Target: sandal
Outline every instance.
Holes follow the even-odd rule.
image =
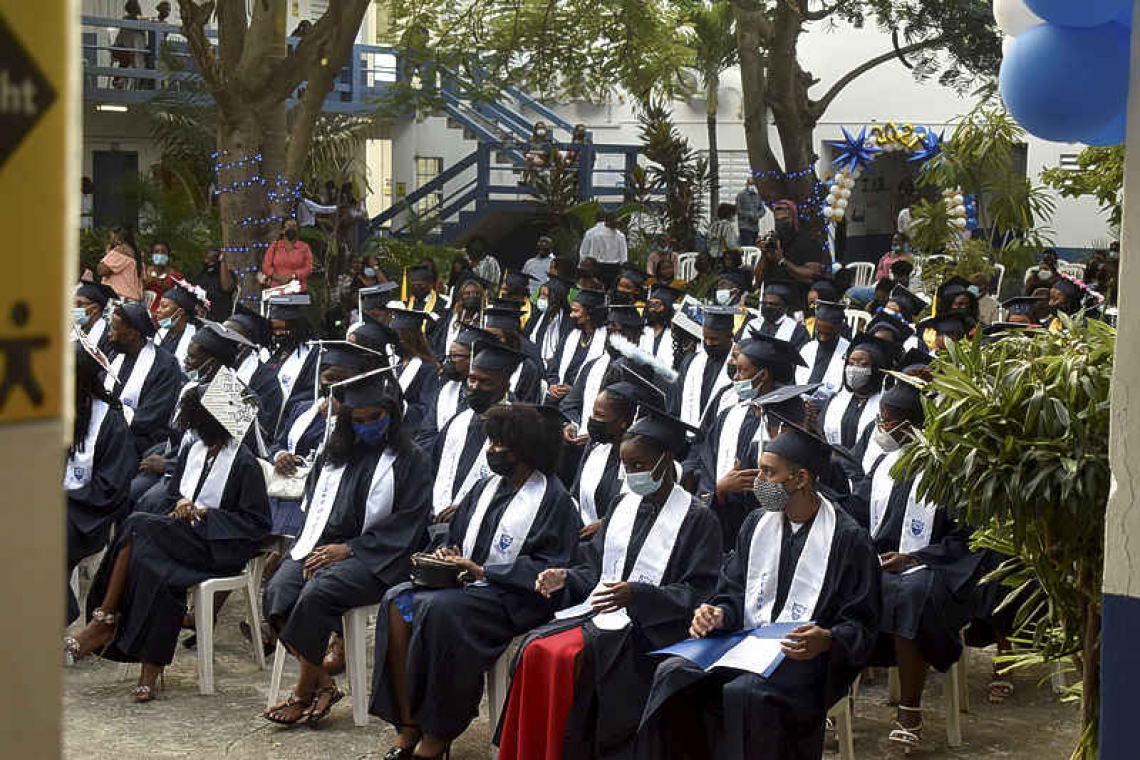
[[[989,703],[997,705],[1001,704],[1014,694],[1014,686],[1011,681],[995,679],[989,683]]]
[[[315,727],[330,713],[333,706],[345,696],[344,692],[340,691],[334,683],[329,686],[319,688],[315,691],[312,704],[305,716],[305,720],[308,726]]]
[[[903,747],[906,752],[917,749],[921,746],[921,733],[923,729],[921,718],[917,726],[905,726],[898,720],[893,721],[893,727],[888,736],[889,742]],[[903,711],[922,714],[921,708],[915,708],[899,705],[898,709]]]
[[[419,735],[412,746],[403,748],[394,746],[389,749],[387,753],[383,756],[382,760],[411,760],[414,756],[414,750],[420,738],[422,738],[422,732],[417,724],[396,724],[397,734],[405,729],[414,729]]]
[[[141,684],[142,675],[140,672],[140,683],[136,685],[131,695],[134,703],[139,704],[147,703],[156,699],[158,694],[164,686],[164,672],[161,668],[156,677],[156,686]]]
[[[68,635],[64,640],[63,648],[65,665],[70,667],[76,662],[93,653],[95,648],[85,651],[77,638]],[[117,617],[116,613],[108,613],[97,607],[92,614],[92,621],[104,626],[108,626],[112,629],[111,634],[105,642],[98,648],[100,657],[114,640],[114,633]]]
[[[263,717],[270,722],[282,725],[294,725],[304,717],[313,700],[312,693],[306,697],[301,697],[294,692],[290,694],[288,698],[267,710],[263,713]],[[290,708],[296,709],[296,714],[290,718],[275,716],[276,713],[280,713]]]

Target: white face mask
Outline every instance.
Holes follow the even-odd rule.
[[[539,298],[536,302],[536,307],[539,312],[545,312],[548,307],[548,300],[545,298]]]
[[[89,321],[86,309],[82,307],[73,307],[72,311],[73,313],[73,320],[76,325],[81,328],[85,327]]]
[[[735,381],[733,385],[735,393],[740,401],[748,401],[756,397],[758,390],[753,384],[753,379],[750,378],[745,380]]]
[[[845,377],[848,387],[853,391],[860,391],[870,382],[873,370],[869,367],[849,365],[845,369]]]
[[[653,473],[660,465],[665,454],[662,455],[650,470],[639,472],[627,472],[625,482],[630,491],[638,496],[645,497],[657,492],[661,487],[663,483],[663,478],[659,479],[653,477]]]
[[[718,289],[715,296],[717,303],[723,306],[731,304],[732,300],[732,291],[725,289]]]
[[[877,421],[874,429],[872,432],[872,439],[884,452],[889,453],[896,451],[901,447],[901,443],[895,438],[894,430],[888,431],[883,428],[881,421]]]

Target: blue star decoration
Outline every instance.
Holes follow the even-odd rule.
[[[854,137],[845,127],[841,127],[844,137],[844,141],[832,141],[830,145],[841,150],[831,161],[834,166],[854,172],[857,167],[867,169],[881,149],[868,146],[865,126],[860,129],[858,137]]]
[[[944,132],[936,135],[932,129],[927,126],[921,139],[921,148],[917,149],[908,161],[915,162],[924,163],[938,156],[942,151]]]

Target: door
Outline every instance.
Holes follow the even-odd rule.
[[[137,229],[138,223],[138,210],[128,200],[128,195],[125,191],[128,183],[135,181],[138,173],[138,153],[123,151],[93,151],[93,172],[94,192],[93,197],[93,219],[95,228],[104,228],[117,224],[121,224]]]

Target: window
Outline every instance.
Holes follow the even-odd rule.
[[[420,188],[432,181],[443,172],[443,157],[430,157],[416,156],[416,189]],[[442,190],[438,190],[416,202],[416,213],[422,215],[433,213],[438,209],[443,200]]]
[[[1059,168],[1074,171],[1079,169],[1078,154],[1062,154],[1059,158]]]

